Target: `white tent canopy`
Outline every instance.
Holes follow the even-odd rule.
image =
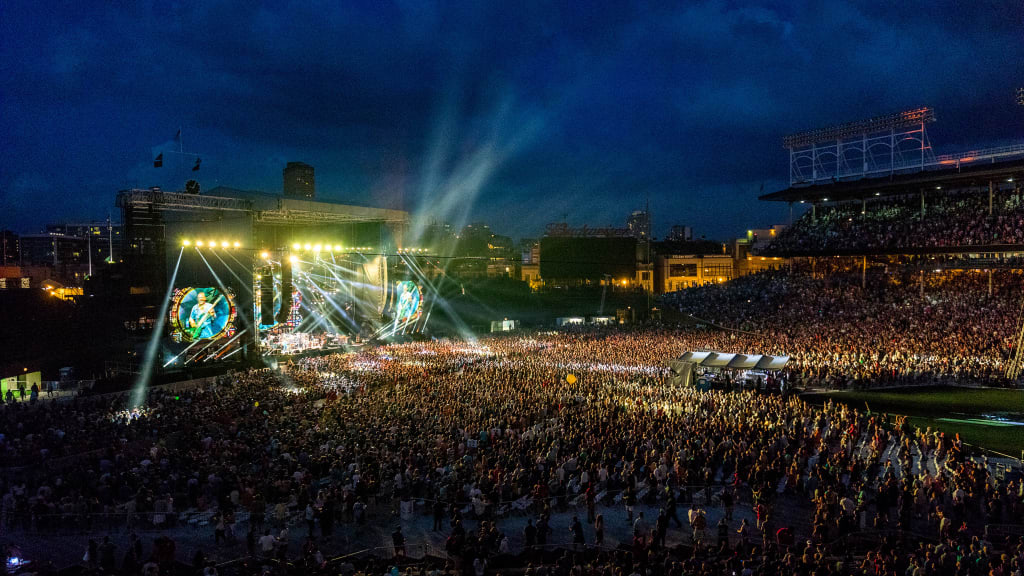
[[[736,354],[714,352],[701,363],[702,366],[713,367],[728,367],[730,363],[736,356]]]
[[[763,357],[762,355],[747,355],[737,354],[728,365],[729,368],[742,369],[752,369],[756,367],[758,363]]]
[[[677,361],[686,362],[691,362],[695,365],[708,367],[742,369],[781,370],[786,366],[790,360],[790,356],[780,356],[755,354],[749,355],[707,351],[689,351],[679,357]]]

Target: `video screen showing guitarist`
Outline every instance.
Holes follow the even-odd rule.
[[[216,338],[223,333],[231,317],[231,307],[230,303],[221,292],[214,288],[195,288],[188,289],[178,297],[177,315],[171,317],[178,331],[189,341]]]
[[[192,339],[203,339],[213,337],[216,333],[214,326],[217,315],[214,303],[208,302],[207,294],[205,290],[197,290],[196,299],[196,303],[191,310],[188,321],[188,327],[192,335]]]

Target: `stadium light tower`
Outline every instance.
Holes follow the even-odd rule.
[[[783,145],[790,153],[790,186],[833,182],[841,178],[889,174],[899,171],[921,170],[935,160],[925,126],[936,121],[934,110],[928,106],[916,109],[789,135],[783,139]]]

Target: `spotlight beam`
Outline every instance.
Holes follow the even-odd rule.
[[[179,250],[179,255],[158,315],[157,320],[146,349],[143,365],[140,371],[131,395],[131,403],[134,408],[141,405],[145,399],[146,391],[152,376],[152,371],[160,346],[160,340],[163,336],[166,323],[166,319],[171,300],[171,296],[183,255],[184,247]]]

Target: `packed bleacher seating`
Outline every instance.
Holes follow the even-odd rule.
[[[694,317],[734,331],[713,333],[719,341],[709,343],[708,349],[730,352],[790,355],[802,384],[834,388],[906,384],[934,384],[946,382],[999,384],[1016,334],[1015,327],[1020,315],[1022,276],[1019,272],[998,271],[992,296],[987,293],[987,275],[979,272],[926,273],[923,295],[918,274],[873,274],[862,290],[860,274],[830,274],[823,278],[804,273],[783,270],[742,277],[726,284],[711,285],[666,295],[664,303]]]
[[[910,426],[906,421],[830,403],[816,408],[793,396],[707,391],[669,386],[665,361],[686,350],[719,343],[705,331],[637,329],[518,335],[471,342],[441,341],[384,346],[353,354],[306,359],[277,371],[261,370],[232,374],[191,390],[152,391],[143,406],[129,411],[129,396],[5,406],[1,441],[9,463],[20,457],[39,464],[8,470],[2,475],[0,519],[6,534],[30,534],[30,542],[71,529],[96,533],[83,559],[96,572],[131,574],[173,574],[176,559],[202,566],[206,557],[175,546],[174,529],[198,512],[208,519],[205,549],[251,555],[253,574],[278,560],[293,562],[294,573],[313,574],[337,568],[325,558],[349,551],[335,533],[382,532],[398,555],[406,551],[404,529],[443,535],[443,553],[454,572],[484,576],[509,555],[519,555],[530,575],[582,573],[720,574],[727,573],[903,574],[915,563],[927,574],[972,574],[979,565],[1009,573],[1022,568],[1024,543],[986,538],[985,525],[1012,522],[1024,515],[1020,482],[996,478],[985,461],[970,456],[958,439]],[[146,529],[159,535],[121,548],[99,534],[113,530]],[[850,556],[847,538],[868,529],[880,535],[867,556]],[[81,457],[63,462],[56,458],[70,437]],[[664,544],[670,531],[686,545],[672,548]],[[757,282],[803,282],[766,274]],[[55,416],[75,415],[57,434]],[[758,307],[773,310],[775,290]],[[61,436],[37,444],[34,435]],[[841,290],[832,302],[847,307]],[[565,552],[541,554],[555,545]],[[42,431],[35,420],[53,424]]]
[[[927,248],[996,245],[1024,245],[1024,204],[1020,188],[998,190],[994,195],[992,215],[989,215],[989,199],[987,191],[932,191],[926,195],[924,217],[921,216],[921,196],[913,195],[870,199],[865,206],[858,202],[819,206],[815,212],[808,211],[761,252],[766,255],[797,255],[894,251]]]

